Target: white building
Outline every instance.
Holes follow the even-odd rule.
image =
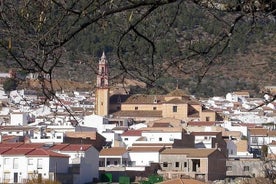
[[[166,148],[162,147],[132,147],[128,149],[129,154],[129,158],[131,163],[129,166],[135,167],[136,166],[150,166],[151,163],[159,163],[160,152],[164,150]]]
[[[30,115],[29,117],[29,113],[23,112],[13,112],[11,113],[10,114],[10,125],[19,125],[23,126],[28,125]]]
[[[69,161],[69,163],[74,175],[72,183],[77,184],[81,184],[91,182],[98,178],[99,172],[98,174],[99,168],[99,152],[92,145],[88,144],[58,144],[51,147],[50,150],[66,155],[70,156]]]
[[[40,148],[29,148],[7,147],[1,147],[0,150],[1,150],[0,155],[1,153],[0,161],[1,165],[0,170],[0,183],[21,183],[25,182],[33,177],[33,175],[37,175],[38,178],[54,180],[55,175],[59,173],[67,173],[69,166],[68,161],[69,157],[66,155],[59,154],[51,151]]]

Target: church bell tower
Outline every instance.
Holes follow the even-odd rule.
[[[108,115],[109,105],[109,88],[108,69],[108,65],[104,51],[99,61],[98,67],[99,66],[98,70],[96,86],[96,114],[102,116],[106,116]]]

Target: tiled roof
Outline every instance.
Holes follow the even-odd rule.
[[[233,92],[233,94],[243,96],[249,96],[250,95],[248,91],[235,91],[237,92]]]
[[[212,149],[202,148],[203,149],[197,148],[174,148],[170,149],[165,149],[165,150],[161,152],[161,154],[165,154],[178,155],[187,155],[187,157],[206,157],[210,155],[211,154],[216,151],[216,149]]]
[[[172,118],[163,118],[156,120],[152,121],[151,120],[148,124],[149,127],[160,126],[164,126],[162,125],[160,124],[164,124],[163,123],[167,125],[168,123],[173,127],[182,127],[182,121],[178,119]]]
[[[128,151],[126,149],[125,147],[113,147],[111,148],[105,148],[100,151],[100,156],[121,156]]]
[[[172,147],[173,143],[150,143],[152,142],[139,143],[135,142],[137,143],[133,143],[132,146],[135,147],[160,147],[158,148],[163,147]]]
[[[191,121],[186,124],[189,126],[215,126],[216,124],[216,122],[212,121]]]
[[[160,152],[164,150],[166,148],[162,147],[132,147],[128,148],[128,151],[131,152]]]
[[[207,183],[198,180],[192,179],[182,179],[178,178],[178,179],[167,180],[159,183],[160,184],[205,184]]]
[[[113,113],[114,116],[127,117],[160,117],[161,119],[162,115],[162,111],[153,110],[151,111],[147,111],[136,110],[132,111],[120,111]]]
[[[9,150],[10,149],[12,148],[9,147],[0,147],[0,154],[1,154]]]
[[[153,123],[152,127],[171,127],[173,126],[169,123]]]
[[[36,127],[26,126],[0,126],[0,131],[19,131],[17,130],[21,131],[25,131],[29,130],[38,129]]]
[[[207,135],[211,136],[215,136],[221,133],[222,132],[192,132],[191,135],[198,136],[206,136],[204,135],[209,136]]]
[[[13,148],[18,147],[23,144],[25,143],[21,142],[9,142],[11,143],[7,142],[4,142],[0,144],[0,147],[12,147]]]
[[[5,152],[1,154],[3,155],[26,155],[30,152],[34,150],[34,148],[13,148],[8,150]]]
[[[120,136],[141,136],[142,132],[141,130],[129,130],[125,132]]]
[[[186,97],[184,96],[189,97],[188,93],[185,91],[181,89],[178,88],[174,90],[167,94],[167,96],[177,96]]]
[[[57,144],[55,145],[48,149],[52,150],[65,151],[85,151],[89,149],[92,145],[90,144]]]
[[[164,97],[161,95],[151,95],[139,94],[135,94],[137,95],[132,95],[127,98],[124,103],[127,104],[147,104],[162,103],[164,101]]]
[[[189,100],[185,100],[177,98],[172,98],[174,99],[171,99],[165,102],[167,104],[188,104]]]
[[[275,130],[271,130],[267,132],[267,135],[271,137],[276,136],[276,131]]]
[[[267,134],[268,130],[264,128],[251,128],[247,130],[249,131],[251,136],[267,136]]]
[[[165,127],[167,128],[161,127],[146,127],[138,129],[144,132],[186,132],[185,129],[184,129],[181,127]]]
[[[38,148],[31,151],[32,152],[27,153],[27,156],[32,156],[47,157],[66,157],[64,158],[70,157],[70,156],[62,154],[57,153],[52,151],[43,149],[42,148]]]
[[[24,143],[26,144],[22,144],[17,147],[19,148],[41,148],[45,145],[42,143]]]
[[[91,140],[95,140],[97,135],[97,132],[95,131],[91,131],[87,132],[83,131],[81,132],[66,132],[65,135],[66,137],[77,138],[85,138],[83,139],[90,138]]]

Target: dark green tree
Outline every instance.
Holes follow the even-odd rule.
[[[8,78],[4,81],[3,86],[4,90],[7,94],[8,93],[11,91],[16,89],[18,85],[18,81],[16,79],[12,78]]]

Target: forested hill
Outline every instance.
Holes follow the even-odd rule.
[[[97,64],[100,56],[105,50],[110,67],[110,77],[112,83],[120,82],[122,70],[126,69],[140,80],[149,81],[148,90],[133,88],[136,92],[156,93],[158,89],[160,93],[173,89],[178,84],[180,88],[186,89],[192,94],[199,96],[225,95],[227,92],[244,89],[257,91],[265,85],[276,85],[276,21],[274,16],[246,16],[236,21],[239,15],[231,12],[210,11],[209,9],[204,9],[196,5],[184,2],[177,4],[164,6],[156,11],[131,30],[129,28],[139,17],[143,10],[120,13],[104,19],[80,32],[75,38],[64,47],[66,51],[63,55],[62,63],[54,70],[54,77],[83,82],[90,81],[93,86],[97,69]],[[118,53],[121,61],[125,61],[124,66],[118,60]],[[223,36],[228,34],[228,38],[222,41]],[[129,78],[134,77],[126,73],[125,77]],[[156,89],[150,89],[153,85]]]

